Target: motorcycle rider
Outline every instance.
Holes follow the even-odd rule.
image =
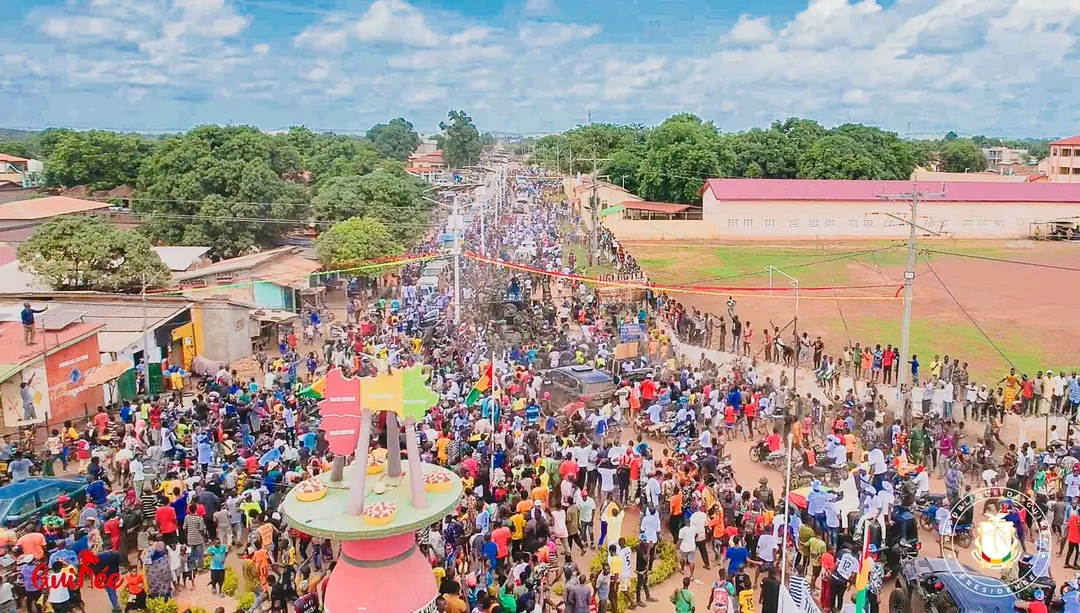
[[[924,466],[920,465],[915,468],[915,475],[912,480],[915,487],[915,498],[918,499],[930,493],[929,478]]]

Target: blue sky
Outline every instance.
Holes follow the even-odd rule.
[[[0,26],[0,126],[26,128],[57,126],[155,131],[183,130],[200,123],[249,123],[270,130],[301,124],[317,130],[359,131],[392,117],[405,116],[422,132],[433,132],[449,108],[467,110],[482,130],[529,133],[560,131],[591,120],[653,124],[676,112],[692,111],[728,130],[742,130],[793,115],[816,119],[828,125],[851,121],[870,123],[913,136],[952,129],[966,135],[1059,136],[1080,133],[1080,96],[1072,85],[1080,82],[1080,2],[1073,0],[666,0],[25,0],[11,3]]]

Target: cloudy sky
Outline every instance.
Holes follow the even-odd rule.
[[[1080,133],[1080,0],[723,0],[71,0],[25,0],[7,5],[0,27],[0,127],[39,128],[50,126],[165,131],[185,129],[199,123],[246,123],[273,130],[301,123],[317,130],[356,131],[400,114],[422,131],[433,131],[450,107],[467,110],[482,130],[529,133],[558,131],[591,121],[654,123],[675,112],[692,111],[730,131],[793,115],[814,118],[828,125],[857,120],[912,135],[953,129],[963,134],[1058,136]]]

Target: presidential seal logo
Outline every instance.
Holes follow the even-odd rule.
[[[972,555],[977,563],[984,568],[1000,570],[1014,565],[1023,550],[1014,525],[1005,519],[1006,515],[999,513],[988,518],[978,525]]]
[[[1002,596],[1011,594],[1018,597],[1032,590],[1038,575],[1030,570],[1021,571],[1021,560],[1025,561],[1024,568],[1038,569],[1041,564],[1049,564],[1051,532],[1041,507],[1022,492],[1005,488],[986,488],[972,491],[955,501],[950,510],[952,524],[945,530],[939,529],[942,556],[960,563],[956,571],[950,571],[962,586],[978,594]],[[970,571],[977,569],[985,574]]]

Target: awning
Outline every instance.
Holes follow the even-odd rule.
[[[609,207],[598,212],[597,215],[600,217],[605,217],[626,210],[625,206],[620,204],[615,206]]]
[[[82,385],[86,387],[93,387],[102,385],[120,377],[125,373],[133,368],[133,362],[126,360],[119,360],[112,362],[100,365],[88,371]]]
[[[298,318],[298,314],[290,311],[280,310],[259,309],[250,311],[250,317],[258,321],[266,323],[281,323],[289,321],[293,319]]]
[[[0,382],[8,380],[13,376],[19,373],[24,369],[24,365],[18,365],[0,364]]]

